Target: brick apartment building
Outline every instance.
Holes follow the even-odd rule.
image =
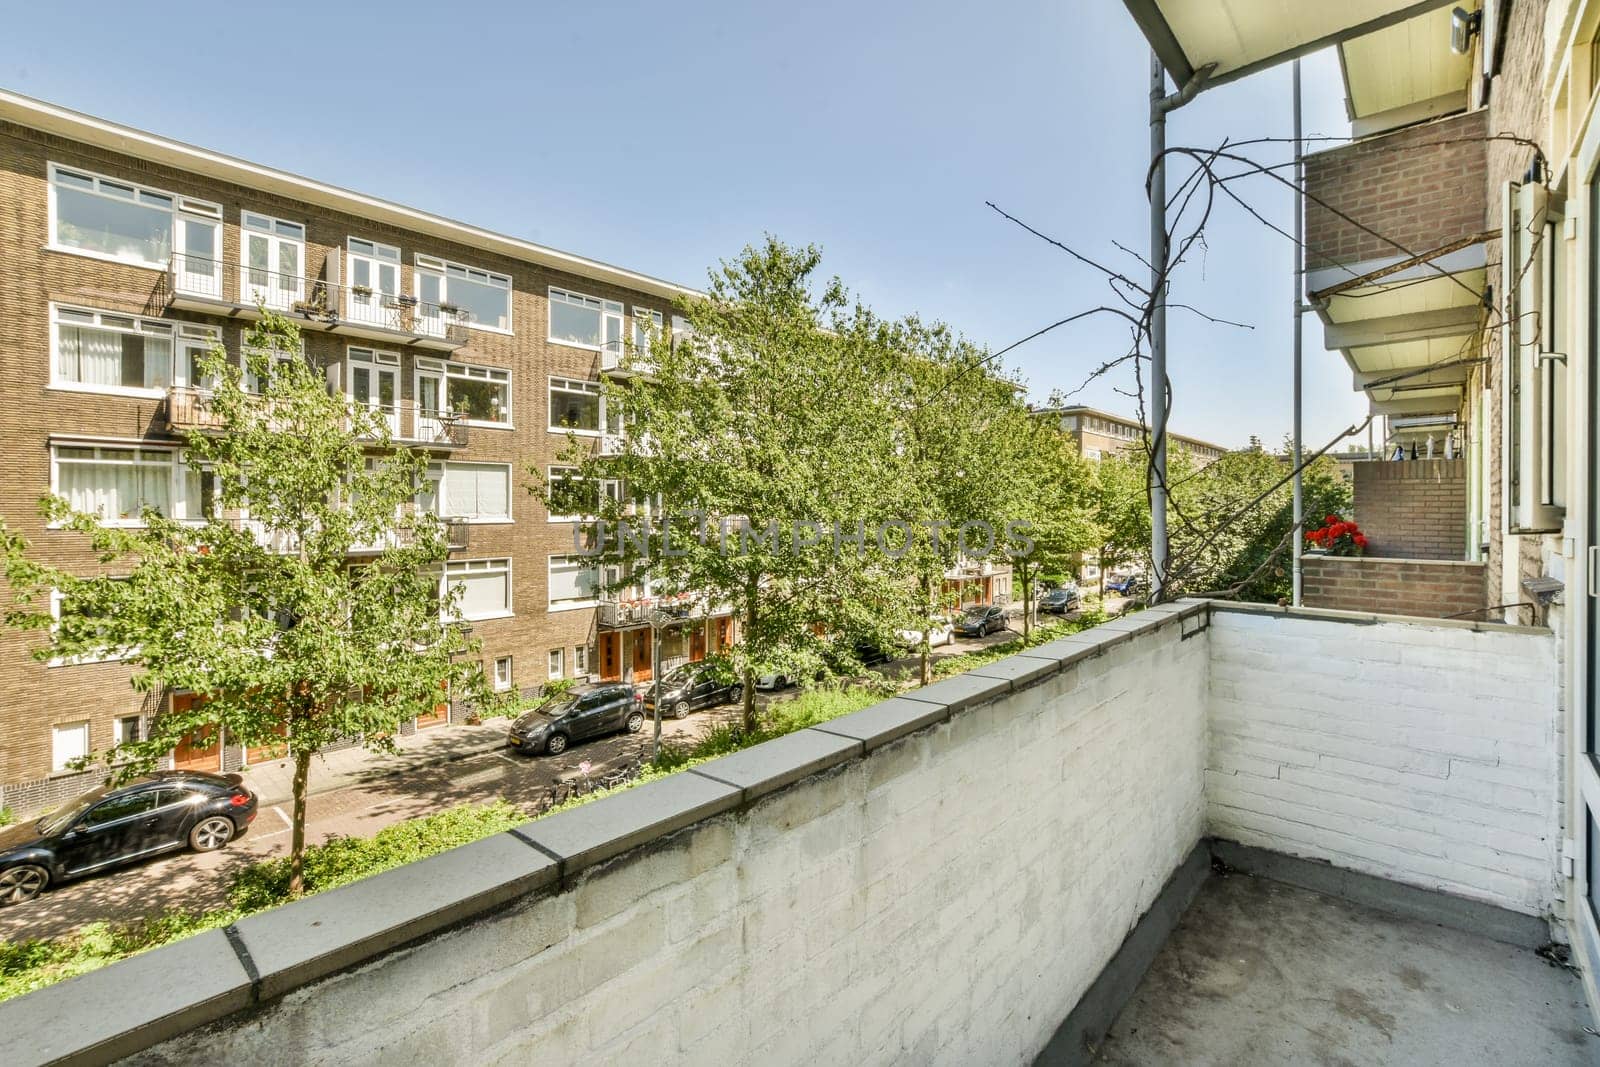
[[[0,373],[22,416],[9,437],[0,515],[53,564],[92,564],[79,536],[44,528],[36,502],[51,490],[113,522],[134,522],[145,503],[178,517],[200,514],[201,477],[185,465],[182,430],[196,424],[199,383],[190,377],[190,352],[220,342],[234,358],[259,300],[301,326],[306,359],[326,369],[331,388],[385,411],[397,438],[431,453],[438,482],[432,505],[456,523],[447,579],[464,587],[463,608],[482,644],[485,669],[500,688],[526,690],[558,677],[649,678],[652,662],[648,599],[618,596],[603,604],[596,573],[572,553],[572,523],[548,514],[527,490],[530,468],[548,472],[567,441],[566,424],[600,448],[611,431],[598,386],[636,324],[670,322],[673,301],[690,289],[7,93],[0,93],[0,246],[6,283],[0,286]],[[0,803],[21,812],[53,803],[91,784],[66,765],[143,729],[149,718],[188,694],[134,692],[118,662],[46,666],[28,657],[38,637],[0,631]],[[662,632],[662,663],[701,658],[733,638],[729,618],[697,618]],[[174,752],[176,765],[208,769],[236,768],[250,756],[221,737]],[[414,728],[449,720],[447,710]]]
[[[1105,454],[1127,448],[1144,439],[1145,429],[1138,421],[1086,406],[1074,405],[1061,407],[1036,409],[1036,414],[1058,417],[1060,429],[1073,439],[1081,455],[1088,459],[1099,459]],[[1187,436],[1172,433],[1169,437],[1203,465],[1213,461],[1230,450],[1226,447]]]

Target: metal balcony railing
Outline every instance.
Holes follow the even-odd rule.
[[[725,604],[711,604],[703,598],[685,594],[674,596],[662,596],[646,595],[635,592],[602,593],[599,617],[600,626],[608,628],[624,628],[649,624],[653,614],[658,612],[679,621],[692,621],[727,614],[731,608]]]
[[[164,406],[164,417],[169,430],[177,432],[217,430],[221,429],[221,420],[211,408],[209,395],[206,391],[190,387],[173,386],[168,389]]]
[[[164,304],[203,312],[225,306],[232,312],[246,312],[259,306],[301,317],[310,328],[449,349],[467,344],[470,313],[451,305],[425,301],[409,294],[391,293],[365,286],[341,284],[326,278],[313,279],[208,257],[174,253],[164,283]]]

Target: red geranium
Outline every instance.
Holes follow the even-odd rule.
[[[1368,540],[1356,523],[1341,520],[1338,515],[1327,515],[1323,527],[1307,531],[1305,537],[1308,543],[1315,545],[1328,554],[1350,556],[1361,554],[1367,548]]]

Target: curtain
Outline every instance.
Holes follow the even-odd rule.
[[[508,574],[503,572],[471,573],[452,576],[452,585],[462,590],[456,607],[465,618],[475,618],[504,613],[507,609],[508,600],[506,587]]]
[[[122,386],[122,335],[112,332],[63,325],[60,329],[59,353],[60,365],[59,370],[62,380],[91,385]]]
[[[452,465],[446,468],[443,484],[443,502],[441,515],[473,518],[489,518],[504,517],[509,514],[509,495],[508,472],[505,467],[492,465]]]
[[[171,467],[165,464],[102,463],[94,462],[63,462],[59,468],[59,490],[75,510],[95,514],[106,520],[137,520],[143,506],[148,505],[166,514],[171,514]]]
[[[561,560],[552,560],[549,572],[549,598],[552,603],[579,600],[591,600],[597,598],[598,576],[596,567]]]

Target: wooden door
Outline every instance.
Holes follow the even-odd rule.
[[[420,715],[415,718],[415,725],[418,730],[449,723],[449,705],[447,694],[434,708],[431,714]],[[441,690],[448,690],[448,683],[441,683]]]
[[[617,681],[621,679],[621,634],[615,630],[600,633],[598,645],[600,678],[604,681]]]
[[[219,731],[212,727],[205,727],[186,736],[173,750],[174,769],[218,772],[222,770],[222,758],[221,747],[217,740]],[[171,696],[173,713],[186,712],[203,702],[203,697],[197,694],[186,693]]]
[[[631,639],[632,651],[631,665],[634,678],[641,681],[652,681],[652,635],[648,627],[629,631]]]
[[[705,660],[707,653],[707,624],[703,623],[695,626],[690,635],[689,661],[694,662]]]

